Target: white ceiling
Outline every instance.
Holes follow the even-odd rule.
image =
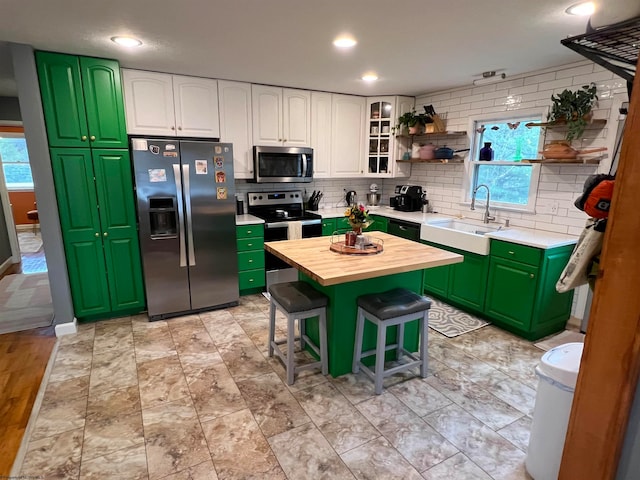
[[[583,59],[559,43],[561,38],[585,32],[587,19],[565,15],[564,11],[573,1],[550,0],[181,0],[14,0],[2,2],[0,19],[0,41],[30,44],[39,49],[118,59],[124,67],[361,95],[402,94],[414,95],[449,87],[470,85],[474,77],[487,70],[503,69],[508,76]],[[15,95],[15,83],[10,82],[11,70],[0,44],[0,95]],[[142,47],[132,50],[118,47],[109,40],[112,35],[132,34],[145,42]],[[334,37],[343,32],[352,33],[359,43],[351,52],[338,51],[331,43]],[[359,78],[368,70],[376,71],[381,79],[368,85]]]

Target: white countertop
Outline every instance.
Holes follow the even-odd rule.
[[[263,224],[265,223],[263,219],[257,217],[249,214],[244,214],[242,215],[236,215],[236,225],[238,225]]]
[[[564,234],[540,230],[530,229],[519,227],[509,227],[504,230],[492,233],[487,233],[486,237],[498,240],[530,246],[537,248],[547,249],[576,244],[578,237]],[[458,218],[453,216],[435,213],[407,212],[398,211],[388,206],[381,206],[379,207],[369,207],[369,213],[395,219],[422,224],[426,224],[443,219]],[[337,207],[333,208],[321,209],[315,212],[325,218],[334,218],[343,217],[346,207]]]

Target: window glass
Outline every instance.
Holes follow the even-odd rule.
[[[523,126],[527,123],[534,122],[533,118],[520,121],[494,122],[480,123],[477,128],[480,132],[479,138],[477,144],[477,149],[475,159],[479,158],[479,151],[486,142],[490,142],[494,153],[494,160],[505,161],[519,161],[523,159],[535,159],[538,155],[538,148],[541,129],[536,127],[530,128]]]
[[[6,184],[9,189],[17,189],[22,188],[33,189],[33,183],[27,150],[26,142],[24,138],[0,138],[0,155],[2,159],[2,165],[5,177]]]
[[[522,206],[528,205],[533,165],[483,165],[481,164],[476,166],[476,181],[475,186],[482,184],[486,184],[489,188],[491,192],[491,202],[497,202],[514,204]],[[481,189],[477,195],[478,200],[486,198],[486,189]]]

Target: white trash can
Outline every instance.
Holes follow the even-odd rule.
[[[528,448],[525,464],[527,472],[536,480],[557,480],[569,419],[580,362],[584,344],[576,342],[564,344],[550,350],[543,355],[540,364],[535,368],[539,379]]]

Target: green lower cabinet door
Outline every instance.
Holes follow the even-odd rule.
[[[573,250],[573,245],[559,248],[552,251],[547,251],[542,262],[538,284],[538,299],[536,303],[531,330],[545,336],[549,330],[553,331],[564,328],[565,323],[570,317],[574,291],[559,293],[555,290],[555,285],[566,265]]]
[[[98,213],[96,192],[91,154],[90,149],[66,148],[54,148],[50,151],[65,252],[70,285],[73,299],[75,316],[82,317],[106,313],[111,310],[102,242],[102,235]]]
[[[385,217],[380,216],[376,215],[371,215],[371,217],[374,221],[374,222],[370,227],[370,228],[366,230],[374,231],[378,231],[385,232],[386,234],[388,227],[388,219]]]
[[[447,265],[444,266],[425,269],[424,274],[424,288],[425,292],[431,293],[446,299],[448,294],[449,274],[451,266]]]
[[[330,218],[326,219],[322,219],[322,235],[325,236],[331,236],[334,232],[336,229],[336,222],[334,218]]]
[[[100,216],[101,234],[104,245],[104,252],[111,303],[111,307],[113,311],[144,307],[144,291],[134,197],[129,152],[124,149],[92,149],[92,154]]]
[[[490,263],[488,283],[491,287],[488,292],[486,302],[485,313],[498,321],[521,330],[529,331],[535,302],[538,276],[538,268],[536,267],[500,258],[492,257]]]
[[[450,265],[449,278],[449,289],[448,298],[460,305],[479,312],[483,311],[484,307],[487,279],[487,269],[489,262],[489,256],[479,255],[467,252],[456,252],[464,255],[464,262]]]

